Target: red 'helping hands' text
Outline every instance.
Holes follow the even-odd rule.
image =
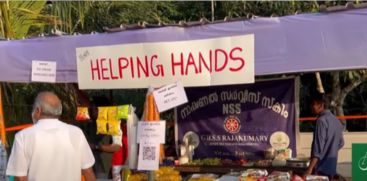
[[[176,75],[176,69],[180,70],[179,75],[188,75],[189,68],[193,68],[196,74],[202,73],[204,68],[211,73],[216,72],[220,72],[228,68],[231,72],[235,72],[239,71],[244,68],[245,64],[245,60],[239,55],[235,55],[236,51],[242,53],[243,49],[239,47],[235,47],[229,51],[229,53],[224,50],[220,49],[210,50],[209,53],[209,57],[204,57],[200,51],[195,57],[191,52],[187,55],[180,53],[178,58],[174,53],[171,53],[171,65],[172,75]],[[230,64],[236,61],[238,61],[236,65]]]
[[[235,72],[241,71],[245,66],[245,62],[243,49],[240,47],[235,47],[228,51],[221,49],[210,50],[206,55],[201,52],[195,53],[171,53],[170,57],[164,56],[165,57],[170,58],[170,61],[164,60],[160,60],[158,54],[132,57],[125,57],[121,56],[116,59],[108,58],[101,58],[90,60],[90,71],[92,80],[111,80],[122,79],[127,76],[134,78],[165,77],[164,76],[166,72],[170,73],[175,76],[176,75],[184,76],[190,74],[199,74],[203,72],[207,72],[214,73],[226,71]],[[167,62],[164,64],[159,62]]]

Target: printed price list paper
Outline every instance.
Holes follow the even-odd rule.
[[[32,64],[31,81],[36,82],[44,82],[55,83],[56,81],[56,62],[48,61],[44,61],[34,60],[33,59]]]
[[[137,140],[139,144],[142,141],[147,141],[154,142],[160,144],[164,144],[165,142],[165,135],[166,121],[153,121],[155,122],[147,121],[142,121],[138,122],[138,127]]]

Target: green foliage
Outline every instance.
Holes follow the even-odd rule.
[[[29,84],[21,83],[2,83],[3,95],[3,107],[5,115],[4,116],[6,121],[5,126],[9,127],[26,124],[31,124],[32,122],[31,114],[33,106],[33,102],[38,93],[42,91],[52,91],[56,93],[62,101],[63,107],[63,113],[61,119],[69,123],[75,123],[74,119],[76,112],[76,105],[77,101],[75,92],[71,84],[55,84],[33,83]],[[15,132],[11,132],[7,134],[8,136],[8,143],[12,143],[13,138]]]
[[[122,24],[132,24],[144,21],[150,23],[176,23],[181,20],[188,21],[196,21],[202,18],[211,19],[212,14],[210,1],[150,1],[82,1],[56,1],[46,8],[48,14],[56,17],[53,27],[69,33],[79,32],[84,33],[89,33],[93,31],[102,32],[104,27],[118,27]],[[308,2],[294,1],[288,2],[266,1],[214,1],[215,8],[214,13],[215,19],[224,19],[224,17],[243,17],[248,14],[252,14],[260,16],[268,16],[275,14],[280,16],[293,14],[298,10],[305,12],[314,12],[318,10],[317,2],[313,1]],[[57,18],[61,24],[56,22]]]
[[[52,4],[46,6],[44,13],[47,14],[51,15],[55,18],[54,19],[53,23],[51,24],[54,29],[58,29],[59,30],[70,33],[73,33],[75,29],[79,26],[83,29],[84,28],[85,20],[87,14],[91,8],[93,1],[53,1]]]
[[[59,20],[62,24],[54,23],[52,27],[68,33],[80,32],[83,33],[89,33],[93,31],[102,32],[104,27],[118,27],[122,24],[131,24],[145,21],[150,23],[169,22],[171,17],[177,14],[173,5],[171,2],[160,2],[152,1],[154,2],[116,1],[75,1],[71,2],[67,1],[55,1],[47,8],[46,13],[53,16],[58,17],[54,20]]]
[[[8,38],[13,38],[18,39],[27,36],[31,26],[43,26],[48,19],[48,17],[41,14],[41,12],[45,5],[46,1],[0,1],[0,22],[1,36]]]
[[[31,114],[34,99],[39,92],[44,91],[53,91],[59,96],[63,103],[63,113],[62,118],[68,122],[72,122],[75,115],[77,99],[71,84],[52,84],[34,83],[30,84],[18,83],[3,83],[4,95],[3,94],[4,101],[4,112],[6,112],[5,117],[8,122],[7,126],[10,126],[22,124],[32,123]]]
[[[342,72],[342,77],[346,82],[349,81],[357,80],[362,79],[367,76],[367,69],[363,70],[346,71]]]

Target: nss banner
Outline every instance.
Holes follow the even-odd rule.
[[[291,148],[293,152],[293,157],[296,153],[296,140],[295,121],[296,117],[295,98],[295,79],[284,79],[280,80],[274,80],[257,82],[253,84],[225,86],[218,86],[194,88],[185,88],[189,102],[178,107],[176,111],[177,131],[176,139],[178,144],[182,144],[184,140],[195,143],[200,142],[194,152],[194,158],[203,158],[214,157],[234,159],[258,159],[262,157],[265,150],[271,147],[282,148]]]

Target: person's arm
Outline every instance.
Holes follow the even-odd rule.
[[[93,154],[89,145],[85,137],[81,131],[80,129],[81,139],[81,144],[80,151],[82,156],[81,159],[81,171],[86,181],[96,181],[96,176],[95,178],[94,172],[92,168],[95,162],[95,160]]]
[[[327,129],[325,125],[323,124],[322,120],[317,120],[316,125],[315,132],[313,140],[311,159],[309,166],[305,174],[307,175],[312,174],[312,173],[315,168],[317,164],[318,160],[323,158],[325,153],[325,143],[327,135],[326,134]]]
[[[29,160],[27,159],[26,152],[23,145],[24,143],[22,135],[18,132],[15,137],[11,153],[9,159],[6,172],[6,175],[14,176],[15,180],[22,181],[26,181],[27,179],[28,168],[29,164]]]
[[[306,171],[305,175],[311,175],[318,161],[318,158],[315,157],[311,159],[308,169]]]
[[[27,181],[27,177],[26,176],[22,176],[20,177],[16,176],[15,178],[14,176],[14,181]]]
[[[85,179],[85,181],[96,181],[96,178],[93,171],[92,167],[86,169],[82,169],[82,173]]]
[[[100,151],[105,152],[113,153],[116,152],[121,149],[121,146],[116,144],[112,144],[106,145],[108,144],[102,144],[104,145],[99,145],[98,148]]]

